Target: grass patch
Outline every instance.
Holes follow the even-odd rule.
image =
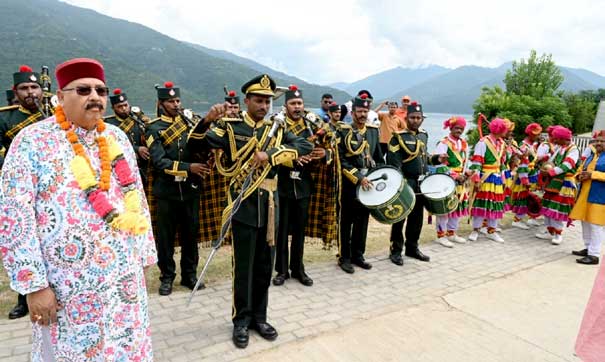
[[[382,225],[371,218],[368,230],[368,235],[366,249],[366,256],[387,255],[389,248],[390,225]],[[230,279],[232,267],[231,260],[231,246],[224,246],[218,252],[209,268],[206,279],[207,283],[213,284]],[[305,246],[304,262],[307,267],[320,263],[336,262],[336,254],[338,250],[335,246],[329,250],[324,250],[322,244],[317,240],[308,240]],[[7,319],[7,314],[16,302],[16,294],[10,289],[8,277],[1,262],[0,265],[0,319]],[[159,286],[159,269],[154,265],[146,274],[147,287],[149,294],[156,294]],[[425,216],[425,221],[420,238],[421,244],[430,242],[436,238],[435,225],[435,216],[432,225],[427,224]],[[176,250],[175,257],[177,264],[177,277],[174,290],[189,290],[180,286],[179,271],[180,250]],[[460,223],[459,233],[463,236],[468,235],[473,227],[464,219]],[[200,259],[198,273],[200,272],[209,253],[209,248],[200,249]],[[510,226],[513,216],[507,213],[500,224],[505,227]]]

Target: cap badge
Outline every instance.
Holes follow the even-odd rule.
[[[124,97],[122,96],[120,96],[119,99],[120,102],[124,101]]]
[[[171,90],[167,93],[171,96],[175,96],[176,92],[175,93],[174,89],[169,89]]]
[[[295,91],[294,94],[294,96],[299,97],[300,96],[300,92],[299,91]]]
[[[32,82],[36,82],[37,81],[37,77],[33,74],[32,75],[31,74],[29,78]]]
[[[368,107],[368,103],[366,100],[363,104],[364,107]]]
[[[260,83],[261,87],[265,88],[269,88],[270,86],[270,81],[268,75],[264,74],[260,81]]]
[[[420,111],[420,107],[418,106],[417,105],[415,109],[417,110],[415,111]]]

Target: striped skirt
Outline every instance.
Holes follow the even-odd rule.
[[[472,205],[471,215],[474,217],[481,217],[485,219],[502,219],[504,212],[504,186],[502,173],[498,172],[497,173],[491,172],[487,178],[481,183]]]
[[[548,188],[545,193],[542,202],[542,215],[555,220],[565,222],[569,220],[569,214],[574,204],[576,196],[577,188],[573,175],[571,176],[566,176],[559,190],[555,190]]]

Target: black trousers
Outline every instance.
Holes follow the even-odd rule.
[[[233,246],[233,294],[232,321],[235,326],[249,326],[251,322],[265,323],[267,318],[268,292],[272,271],[271,248],[268,244],[266,238],[267,227],[255,227],[233,220],[232,224]]]
[[[412,250],[418,247],[418,243],[423,224],[424,209],[426,200],[423,195],[416,195],[416,201],[413,209],[406,219],[403,220],[392,225],[390,239],[390,251],[391,255],[401,255],[403,250],[404,240],[406,248]],[[413,188],[416,193],[420,192],[419,184],[417,180],[411,179],[407,179],[409,185]],[[403,227],[406,222],[407,221],[405,232],[405,241],[403,234]]]
[[[348,180],[346,186],[343,185],[343,191],[341,195],[341,208],[340,241],[339,260],[342,262],[349,262],[352,260],[364,260],[364,256],[366,245],[367,234],[369,218],[369,210],[357,200],[354,186],[348,184]]]
[[[288,271],[288,266],[291,271],[293,276],[300,276],[304,271],[303,257],[304,253],[305,230],[308,220],[309,214],[308,210],[310,198],[296,199],[284,197],[280,196],[279,211],[279,223],[278,236],[276,246],[276,258],[275,269],[278,274],[286,274]],[[290,248],[291,252],[289,258],[288,245],[288,235],[292,234],[292,239]]]
[[[190,279],[197,278],[197,269],[199,257],[197,244],[199,232],[199,207],[200,201],[198,196],[189,200],[180,201],[174,200],[157,199],[157,205],[156,214],[157,226],[156,245],[158,256],[158,266],[161,272],[160,280],[172,282],[175,278],[176,274],[176,265],[174,259],[175,238],[178,229],[181,251],[181,275],[183,279]]]

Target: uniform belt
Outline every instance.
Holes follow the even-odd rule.
[[[268,193],[268,201],[267,224],[267,236],[266,234],[267,243],[271,246],[275,246],[275,206],[274,193],[277,189],[277,177],[272,179],[264,179],[261,183],[259,187],[264,190]]]

